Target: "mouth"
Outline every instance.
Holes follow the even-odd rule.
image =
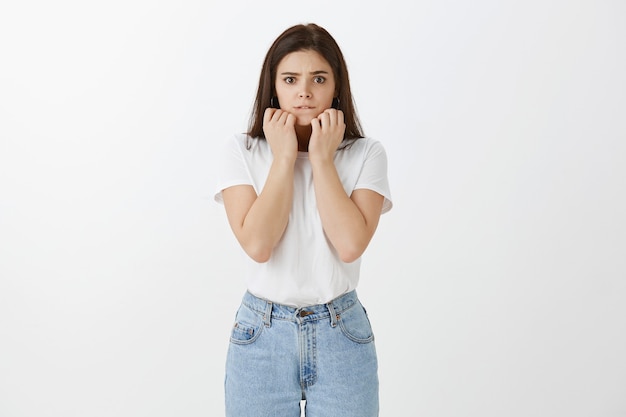
[[[311,106],[295,106],[294,109],[299,110],[311,110],[316,108],[312,106]]]

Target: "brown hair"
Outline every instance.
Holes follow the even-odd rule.
[[[285,30],[273,43],[267,53],[261,71],[257,93],[249,124],[248,136],[252,138],[265,138],[263,130],[263,117],[266,108],[270,107],[271,98],[275,95],[275,87],[276,69],[281,60],[290,53],[305,50],[311,50],[320,54],[331,66],[336,83],[337,96],[339,100],[337,108],[343,111],[346,128],[343,140],[364,138],[361,125],[357,115],[350,88],[347,66],[342,53],[334,38],[323,28],[315,24],[311,23],[305,25],[301,24],[293,26]]]

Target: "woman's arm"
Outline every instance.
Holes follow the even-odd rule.
[[[372,190],[362,189],[355,190],[350,197],[346,194],[334,164],[334,153],[343,139],[345,128],[342,111],[329,109],[312,121],[313,132],[309,146],[309,157],[312,166],[317,205],[324,230],[343,262],[352,262],[359,258],[367,247],[377,227],[381,213],[384,197]]]
[[[297,139],[295,135],[295,118],[288,113],[275,109],[267,109],[264,120],[264,131],[273,153],[273,160],[263,189],[258,196],[251,185],[242,185],[230,187],[222,191],[223,200],[229,223],[237,239],[244,250],[252,259],[258,262],[267,262],[271,255],[272,251],[282,236],[286,227],[292,205],[294,167],[297,156]]]

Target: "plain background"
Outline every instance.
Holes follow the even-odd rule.
[[[159,417],[223,416],[223,370],[230,326],[243,291],[240,251],[228,227],[222,207],[212,201],[217,151],[232,134],[245,131],[264,54],[275,37],[294,23],[317,22],[334,34],[348,61],[354,94],[366,133],[386,145],[395,208],[383,216],[376,236],[364,256],[359,293],[371,316],[380,358],[381,416],[478,417],[626,417],[626,2],[605,0],[531,1],[269,1],[231,2],[130,0],[102,2],[28,1],[2,2],[0,16],[0,417]]]

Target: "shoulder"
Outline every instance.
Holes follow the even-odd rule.
[[[251,153],[264,152],[270,148],[266,140],[261,138],[255,138],[251,137],[245,133],[238,133],[233,135],[227,143],[226,146],[230,148],[230,149],[235,148],[239,149],[241,151],[247,151]]]
[[[248,143],[250,140],[249,136],[244,133],[237,133],[233,135],[232,135],[228,141],[227,146],[231,147],[235,147],[240,149],[244,149],[249,146]]]
[[[382,143],[377,139],[370,137],[364,137],[359,139],[349,140],[346,141],[346,149],[361,149],[361,150],[373,148],[383,148]]]
[[[367,158],[377,155],[385,155],[385,149],[383,145],[379,140],[369,137],[365,137],[363,138],[357,139],[347,143],[346,147],[341,151],[347,153],[348,155],[356,157],[357,155],[362,157],[366,159]]]
[[[251,137],[244,133],[235,133],[221,143],[222,154],[246,158],[253,155],[261,153],[261,154],[265,153],[268,146],[265,140]]]

